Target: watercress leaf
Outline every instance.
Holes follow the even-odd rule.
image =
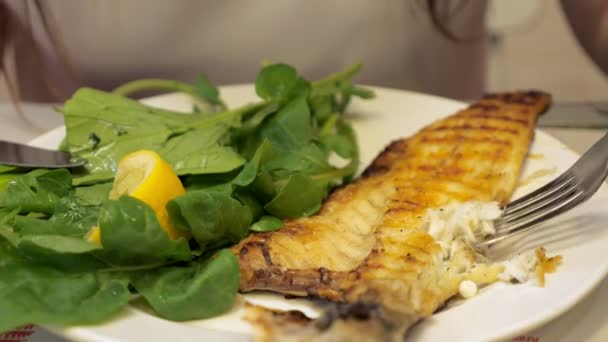
[[[299,96],[287,104],[275,115],[264,124],[261,129],[261,136],[269,140],[272,145],[279,150],[291,150],[307,144],[311,140],[310,112],[305,96]]]
[[[302,216],[305,214],[312,214],[310,208],[317,206],[321,203],[326,191],[326,184],[322,184],[314,181],[309,177],[299,173],[295,173],[288,179],[286,184],[279,192],[275,198],[265,205],[266,211],[275,216],[281,218],[294,218]]]
[[[275,152],[272,147],[272,144],[267,140],[263,140],[257,149],[254,155],[245,165],[239,174],[233,179],[233,184],[244,187],[252,183],[258,175],[260,171],[260,166],[267,162],[275,156]]]
[[[232,306],[235,300],[239,285],[240,277],[238,262],[236,256],[228,250],[222,250],[204,262],[192,262],[188,267],[166,267],[149,271],[136,272],[131,275],[133,285],[149,304],[161,317],[176,321],[181,321],[207,318],[219,315],[229,310]]]
[[[311,108],[311,112],[317,123],[321,125],[325,122],[334,111],[334,106],[335,104],[334,97],[330,95],[320,96],[310,97],[308,101]]]
[[[256,93],[261,99],[281,102],[288,99],[293,89],[297,85],[299,77],[295,69],[287,64],[273,64],[263,67],[258,75],[255,84]]]
[[[271,102],[261,108],[250,117],[245,120],[242,125],[235,134],[238,136],[245,136],[252,133],[259,128],[259,127],[265,119],[276,112],[280,108],[277,103]]]
[[[333,151],[341,157],[347,159],[352,158],[356,152],[356,147],[352,143],[349,137],[341,135],[327,135],[319,137],[320,142],[329,150]]]
[[[5,206],[9,208],[21,208],[21,212],[35,212],[52,213],[59,199],[69,195],[72,191],[71,181],[72,181],[70,173],[65,169],[47,170],[41,169],[37,169],[26,174],[13,178],[7,186],[3,201]]]
[[[18,265],[0,266],[0,318],[0,331],[5,331],[24,324],[49,324],[68,325],[96,323],[108,318],[117,312],[128,303],[130,296],[128,287],[129,279],[122,273],[104,273],[88,272],[70,273],[43,266],[23,264]]]
[[[327,151],[318,146],[316,143],[310,143],[308,144],[280,155],[271,160],[266,163],[266,167],[271,170],[274,176],[277,177],[283,178],[296,172],[307,174],[326,172],[332,168],[328,161],[328,155]]]
[[[353,95],[363,99],[371,99],[375,97],[375,95],[374,91],[370,89],[353,85],[347,89]]]
[[[188,243],[183,237],[173,241],[161,227],[153,210],[140,200],[128,196],[124,196],[116,200],[109,200],[102,205],[99,217],[99,222],[103,251],[99,251],[99,257],[115,265],[132,265],[145,264],[170,260],[187,261],[191,259],[191,255]]]
[[[253,219],[251,209],[227,193],[203,190],[189,191],[184,195],[169,201],[166,207],[171,221],[175,226],[183,230],[190,230],[203,251],[237,242],[247,235],[248,228]]]
[[[278,230],[284,226],[283,222],[279,218],[272,216],[263,216],[249,228],[251,230],[257,232],[267,232],[274,231]]]
[[[198,96],[204,99],[210,103],[216,105],[224,105],[220,98],[218,89],[213,84],[205,75],[201,74],[201,75],[197,76],[194,88],[194,90]]]
[[[312,87],[310,96],[313,97],[328,95],[334,95],[339,93],[343,90],[351,85],[351,81],[352,77],[360,71],[363,65],[359,63],[348,67],[344,70],[330,75],[324,79],[317,81],[312,83]]]
[[[249,192],[244,190],[240,190],[234,193],[233,192],[233,197],[239,201],[244,205],[248,207],[248,209],[251,213],[252,221],[256,220],[264,214],[264,210],[263,206],[258,199]]]

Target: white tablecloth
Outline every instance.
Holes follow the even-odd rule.
[[[540,328],[526,333],[513,340],[518,341],[578,341],[603,342],[608,341],[608,279],[606,279],[592,293],[568,312]],[[19,142],[26,142],[46,131],[62,124],[62,117],[53,111],[52,106],[36,105],[26,105],[22,107],[26,120],[20,118],[10,104],[0,104],[0,139]],[[603,135],[607,131],[602,129],[543,129],[560,140],[577,152],[583,152]],[[43,330],[36,328],[34,334],[30,335],[28,341],[61,341],[62,339]]]

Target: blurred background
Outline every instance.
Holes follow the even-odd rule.
[[[487,87],[489,91],[522,88],[534,88],[543,89],[553,94],[558,101],[608,100],[608,77],[599,70],[580,47],[568,24],[558,1],[554,0],[536,1],[501,1],[493,0],[488,11],[488,25],[490,33],[488,39],[488,62]]]
[[[566,20],[558,0],[529,1],[525,0],[511,1],[491,0],[489,4],[487,20],[488,30],[488,68],[486,84],[488,91],[523,88],[536,88],[545,90],[552,93],[558,101],[578,101],[608,99],[608,77],[599,70],[580,47]],[[4,81],[0,83],[0,101],[8,101]]]

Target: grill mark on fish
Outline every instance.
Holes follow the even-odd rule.
[[[461,136],[453,137],[431,137],[424,136],[420,139],[424,143],[434,143],[439,144],[462,143],[462,142],[479,144],[488,143],[507,146],[511,146],[511,141],[498,139],[494,137],[482,137],[478,138]]]
[[[477,126],[466,124],[465,125],[453,126],[443,126],[431,128],[430,130],[435,131],[457,131],[466,130],[470,131],[473,130],[477,130],[491,132],[499,131],[500,132],[504,132],[512,134],[519,134],[519,131],[515,129],[507,127],[497,127],[485,125]]]
[[[475,103],[471,105],[467,108],[472,109],[479,109],[483,111],[491,111],[498,110],[500,107],[494,104]]]
[[[496,120],[503,121],[507,123],[516,123],[523,127],[525,127],[529,125],[530,124],[529,120],[525,119],[511,117],[503,115],[493,115],[485,113],[470,113],[472,114],[468,114],[464,117],[472,119],[481,119]]]

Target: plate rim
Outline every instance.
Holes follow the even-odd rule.
[[[608,263],[606,263],[590,278],[592,279],[584,289],[575,293],[568,302],[563,302],[559,305],[550,307],[545,310],[537,313],[535,317],[507,327],[501,331],[497,331],[494,337],[498,339],[506,339],[515,337],[525,332],[534,330],[554,320],[565,313],[588,296],[601,285],[602,281],[608,276]],[[101,336],[95,333],[91,334],[90,328],[95,326],[60,327],[49,325],[38,325],[61,336],[74,339],[83,339],[97,341],[114,341],[114,338]],[[363,85],[378,92],[387,92],[417,97],[429,101],[437,101],[450,102],[454,105],[465,106],[466,102],[429,94],[394,88]],[[580,155],[555,137],[536,126],[534,131],[535,137],[541,136],[576,157]],[[32,145],[39,145],[45,140],[57,135],[65,135],[65,126],[62,125],[39,135],[26,143]],[[244,83],[220,86],[220,91],[251,91],[253,84]],[[177,93],[168,93],[142,99],[143,102],[166,101],[175,97]],[[196,327],[199,331],[219,332],[220,330],[204,327]],[[190,329],[195,327],[177,322],[170,323],[177,323],[175,328],[178,329],[186,327]],[[234,334],[243,337],[243,333],[220,331],[224,334],[229,335]],[[608,189],[605,183],[601,188]]]

